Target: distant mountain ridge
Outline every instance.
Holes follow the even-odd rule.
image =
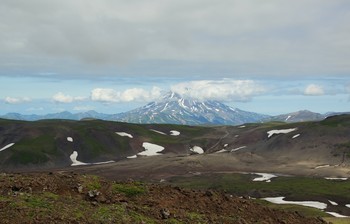
[[[92,119],[96,119],[134,123],[160,123],[191,125],[238,125],[246,123],[256,123],[274,121],[279,121],[289,123],[308,121],[318,121],[330,116],[342,114],[349,114],[350,112],[329,112],[325,114],[316,113],[306,110],[302,110],[295,112],[275,116],[271,116],[242,110],[228,106],[218,101],[213,100],[201,101],[189,98],[184,98],[173,92],[169,92],[157,101],[151,102],[146,105],[127,112],[115,114],[109,114],[99,113],[92,110],[86,112],[74,113],[66,111],[43,115],[24,115],[17,113],[8,113],[0,117],[6,119],[32,121],[50,119],[66,119],[71,120]]]
[[[268,121],[280,121],[288,123],[302,122],[307,121],[317,121],[325,119],[327,116],[322,114],[313,112],[306,110],[301,110],[295,112],[284,114],[279,115],[268,118]]]

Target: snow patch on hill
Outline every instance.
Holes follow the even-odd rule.
[[[150,156],[163,155],[160,153],[158,153],[164,150],[164,147],[159,145],[154,144],[146,142],[144,142],[142,146],[145,148],[145,151],[138,153],[138,155],[146,156]]]
[[[286,134],[294,131],[298,129],[296,128],[291,128],[289,129],[285,129],[275,130],[271,130],[267,132],[268,136],[268,138],[269,138],[275,134]]]
[[[310,201],[287,201],[283,199],[286,197],[269,197],[265,198],[261,198],[264,200],[268,201],[272,203],[279,204],[295,204],[304,206],[311,207],[319,209],[323,209],[322,210],[327,208],[327,204],[323,203],[324,202]]]
[[[180,134],[180,132],[175,130],[171,130],[170,133],[171,136],[179,136]]]
[[[276,175],[267,173],[251,173],[254,174],[261,176],[261,177],[254,178],[253,181],[260,181],[271,182],[271,179],[277,177]]]
[[[133,138],[133,136],[132,135],[125,132],[114,132],[120,136],[125,137]]]
[[[72,162],[71,166],[87,165],[89,164],[85,163],[84,163],[77,160],[78,154],[78,152],[77,151],[73,151],[73,152],[70,156],[70,158]]]
[[[195,146],[191,148],[190,147],[190,151],[200,154],[203,154],[204,152],[204,151],[201,147],[197,146]]]

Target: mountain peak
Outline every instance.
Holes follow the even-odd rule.
[[[162,98],[162,102],[163,101],[178,100],[182,98],[181,95],[175,92],[169,91],[171,92],[167,92]]]

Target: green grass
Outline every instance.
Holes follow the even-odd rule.
[[[142,194],[146,192],[146,189],[144,185],[140,183],[128,183],[124,184],[114,183],[112,187],[112,192],[115,193],[121,193],[127,196],[128,197],[133,197]]]
[[[342,218],[330,217],[326,217],[322,219],[324,219],[324,220],[333,224],[349,224],[350,222],[350,218]]]
[[[85,188],[89,190],[97,190],[101,189],[101,185],[102,186],[100,182],[100,178],[97,176],[93,175],[89,175],[87,176],[83,176],[83,178],[82,182],[83,188]]]

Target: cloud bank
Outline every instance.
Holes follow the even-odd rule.
[[[318,96],[326,94],[325,93],[324,88],[322,86],[314,84],[311,84],[307,86],[304,92],[304,95],[314,96]]]
[[[31,99],[27,97],[7,97],[4,99],[5,103],[10,104],[19,104],[29,102],[31,101]]]
[[[91,91],[91,97],[90,97],[92,101],[96,101],[106,103],[130,102],[136,101],[137,102],[148,102],[156,99],[160,97],[161,95],[161,89],[157,87],[153,87],[150,91],[145,90],[141,88],[133,88],[122,91],[117,91],[113,89],[103,88],[96,88]]]
[[[24,75],[47,74],[54,76],[74,75],[95,76],[102,74],[117,74],[106,72],[106,65],[121,68],[126,73],[134,72],[142,76],[152,75],[163,66],[163,71],[170,71],[165,62],[178,62],[185,67],[177,71],[178,75],[186,76],[204,66],[212,71],[212,76],[218,75],[216,71],[225,66],[226,77],[233,77],[239,74],[253,75],[302,76],[306,74],[317,75],[348,75],[350,71],[350,31],[348,27],[350,5],[347,0],[319,0],[289,1],[271,0],[267,1],[247,0],[224,0],[217,2],[206,0],[180,0],[176,1],[156,0],[151,1],[145,0],[132,1],[112,0],[87,1],[57,0],[46,1],[38,0],[24,1],[2,0],[0,11],[2,18],[0,22],[0,75]],[[138,70],[141,62],[154,61],[158,66],[147,67],[148,71]],[[170,75],[164,72],[164,76]]]
[[[59,103],[71,103],[77,101],[81,101],[87,99],[84,97],[79,97],[81,96],[75,97],[73,97],[69,95],[65,95],[64,93],[60,92],[59,92],[55,94],[52,98],[54,102]]]
[[[172,86],[171,90],[183,96],[197,99],[202,100],[215,100],[231,102],[238,101],[248,101],[252,99],[252,97],[259,95],[267,91],[266,87],[253,80],[238,80],[225,79],[221,80],[206,80],[187,82],[177,84]]]

